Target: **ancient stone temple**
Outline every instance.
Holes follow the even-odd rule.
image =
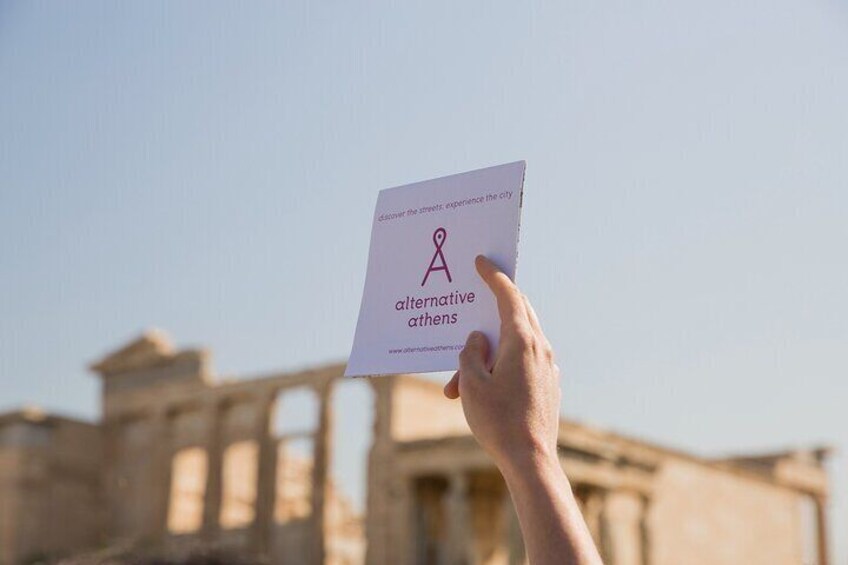
[[[518,564],[526,562],[519,526],[501,475],[470,434],[459,403],[444,400],[438,383],[405,375],[356,381],[370,390],[371,402],[360,409],[373,412],[370,449],[367,458],[367,502],[358,510],[339,484],[345,468],[331,473],[334,435],[333,396],[344,393],[341,365],[245,380],[216,381],[206,350],[175,350],[162,334],[151,331],[92,365],[102,381],[102,417],[93,424],[26,409],[0,416],[0,565],[16,565],[40,558],[78,554],[121,543],[175,548],[188,543],[218,544],[277,563],[314,564]],[[565,420],[561,421],[558,453],[607,565],[828,564],[826,514],[828,491],[824,448],[722,459],[704,459]],[[311,403],[310,418],[292,418],[286,427],[278,424],[279,415]]]

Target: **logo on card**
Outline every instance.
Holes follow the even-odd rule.
[[[453,281],[442,250],[444,244],[447,237],[447,233],[444,227],[439,227],[434,232],[432,237],[435,247],[435,251],[421,284],[422,288],[426,283],[431,273],[437,271],[444,271],[449,283]]]

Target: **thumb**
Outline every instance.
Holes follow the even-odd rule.
[[[486,365],[489,351],[489,345],[488,340],[484,334],[478,331],[474,331],[469,334],[464,348],[459,355],[460,371],[463,377],[474,375],[480,377],[486,376],[488,372]]]

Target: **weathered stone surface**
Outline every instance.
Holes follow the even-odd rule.
[[[526,562],[516,517],[501,475],[470,434],[459,403],[443,400],[440,384],[404,375],[369,380],[374,393],[373,438],[368,461],[366,515],[358,514],[331,474],[334,382],[342,376],[343,365],[245,380],[214,381],[206,350],[177,351],[163,333],[151,331],[92,365],[103,381],[103,419],[97,425],[26,410],[0,415],[0,565],[14,565],[38,556],[65,555],[108,544],[116,549],[91,553],[72,562],[140,562],[145,554],[158,563],[178,563],[210,548],[245,556],[246,562],[396,565],[406,563],[513,565]],[[608,565],[737,564],[797,565],[804,546],[819,547],[818,565],[826,565],[827,451],[822,449],[708,460],[563,419],[559,433],[559,454],[583,511]],[[281,397],[294,390],[310,390],[317,404],[315,422],[287,430],[275,426],[274,414]],[[813,531],[805,529],[799,514],[802,500],[813,504],[818,520]]]
[[[100,543],[104,508],[101,486],[102,451],[101,430],[98,426],[32,410],[21,410],[0,416],[0,564],[13,564],[42,555],[60,554]]]

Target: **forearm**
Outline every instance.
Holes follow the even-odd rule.
[[[505,464],[501,467],[513,500],[520,524],[530,565],[601,565],[601,560],[572,492],[570,484],[555,456],[539,455],[527,458],[514,458],[515,464]]]
[[[444,388],[447,398],[461,398],[466,419],[476,439],[493,458],[504,476],[516,509],[531,565],[603,565],[558,459],[556,446],[560,428],[559,413],[561,403],[560,374],[549,342],[542,331],[538,318],[529,302],[508,277],[485,257],[477,256],[476,263],[478,272],[496,297],[501,323],[500,341],[494,358],[490,358],[487,337],[479,332],[472,332],[459,356],[460,369]]]

